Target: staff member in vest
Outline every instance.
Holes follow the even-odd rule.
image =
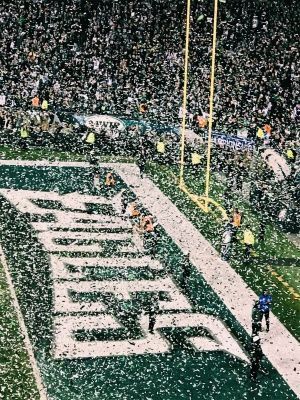
[[[26,149],[28,147],[28,143],[27,143],[29,135],[28,129],[26,124],[22,124],[21,128],[20,129],[20,146],[22,149]]]
[[[134,200],[133,202],[127,204],[127,207],[125,212],[125,216],[129,217],[131,221],[135,222],[136,223],[140,214],[140,210],[139,212],[137,204]]]
[[[40,103],[40,101],[38,95],[37,96],[36,94],[32,100],[32,107],[34,108],[38,108]]]
[[[90,151],[92,151],[94,147],[96,137],[95,139],[95,133],[92,131],[88,131],[85,138],[85,142]]]
[[[42,102],[41,107],[43,111],[47,111],[48,109],[48,102],[45,98]]]
[[[271,307],[272,301],[272,297],[267,289],[260,295],[259,299],[260,309],[262,313],[262,320],[264,315],[266,323],[266,331],[269,332],[270,323],[269,320],[269,315]]]
[[[251,253],[251,251],[254,245],[255,239],[254,240],[254,235],[250,229],[250,227],[251,226],[247,225],[245,230],[244,233],[245,255],[245,260],[247,263],[250,259]]]
[[[158,155],[157,159],[161,161],[165,159],[165,153],[166,149],[165,142],[164,143],[163,139],[159,139],[156,143],[156,156]]]

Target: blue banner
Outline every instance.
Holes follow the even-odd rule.
[[[226,150],[241,151],[246,151],[253,152],[255,148],[255,143],[253,140],[241,138],[234,136],[229,135],[222,133],[213,132],[212,136],[212,140],[214,144]]]

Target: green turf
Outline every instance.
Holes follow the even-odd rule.
[[[17,318],[16,313],[13,307],[3,268],[0,264],[0,354],[0,400],[32,400],[39,399],[39,395],[30,365],[29,358],[24,346]]]
[[[295,396],[291,393],[286,384],[266,359],[263,363],[264,367],[269,374],[268,379],[261,378],[258,385],[253,385],[248,378],[249,367],[224,352],[195,352],[184,339],[197,333],[193,328],[184,329],[166,328],[164,333],[174,348],[170,353],[138,356],[99,357],[95,359],[54,360],[52,356],[53,336],[53,315],[51,274],[48,255],[41,243],[37,241],[36,234],[29,222],[29,216],[19,212],[6,200],[2,200],[0,217],[1,229],[1,239],[6,257],[12,271],[12,275],[22,311],[41,371],[51,398],[62,400],[81,400],[85,398],[92,400],[145,400],[180,400],[197,399],[201,394],[201,400],[222,400],[227,399],[238,400],[242,398],[277,400],[294,400]],[[170,276],[191,303],[193,312],[197,312],[219,316],[245,349],[249,341],[249,337],[244,330],[198,272],[194,268],[185,287],[181,281],[182,271],[180,266],[183,256],[181,251],[160,227],[161,232],[158,253],[166,263],[163,274]],[[22,167],[1,166],[2,177],[1,186],[8,188],[53,191],[63,194],[75,191],[82,194],[94,192],[92,177],[89,169],[81,168]],[[120,301],[109,295],[103,295],[103,300],[108,307],[108,311],[122,322],[127,330],[112,332],[119,339],[128,332],[132,335],[138,335],[137,324],[137,315],[147,301],[147,296],[143,293],[139,293],[131,300]],[[112,331],[96,333],[90,330],[87,335],[81,332],[76,333],[79,340],[111,338]],[[102,278],[103,271],[95,271],[97,278]],[[95,299],[96,295],[89,293],[89,300]],[[134,279],[134,273],[127,279]],[[102,170],[102,176],[108,171]]]
[[[83,162],[87,160],[86,155],[82,154],[60,151],[56,151],[50,150],[43,148],[30,148],[26,150],[23,150],[19,148],[13,148],[5,146],[0,146],[0,159],[17,160],[37,160],[60,161],[78,161]],[[120,156],[114,156],[110,155],[108,156],[101,156],[100,159],[103,162],[133,162],[134,159],[132,157]]]
[[[290,331],[299,339],[300,335],[299,321],[300,317],[300,302],[294,299],[284,285],[271,275],[268,269],[268,265],[280,273],[290,285],[299,290],[299,273],[294,264],[300,256],[300,252],[285,236],[278,228],[272,225],[268,228],[267,240],[256,248],[257,256],[252,265],[245,265],[239,261],[243,247],[238,243],[233,253],[231,265],[258,295],[264,287],[271,287],[274,299],[274,312]],[[0,291],[1,311],[5,311],[0,317],[0,339],[5,351],[0,353],[0,360],[8,367],[0,370],[0,400],[3,391],[4,399],[37,399],[37,392],[30,369],[28,359],[19,334],[17,321],[11,306],[3,277],[3,272],[0,267]],[[219,250],[222,225],[220,221],[212,218],[201,211],[194,204],[186,195],[179,190],[174,181],[174,175],[175,169],[156,165],[149,165],[147,173],[160,188],[193,223],[214,246]],[[44,150],[15,151],[5,148],[0,148],[0,157],[15,159],[40,159],[70,161],[85,161],[85,156],[66,153],[55,153]],[[169,362],[173,363],[175,369],[169,370],[154,370],[165,379],[170,375],[175,379],[180,378],[181,362],[193,374],[198,359],[177,353],[167,362],[159,356],[154,356],[150,363],[145,362],[139,365],[146,370],[154,368],[158,361],[164,364],[168,369]],[[259,218],[247,204],[238,202],[247,219],[255,227]],[[133,364],[129,363],[124,359],[117,363],[115,368],[111,370],[111,374],[120,374],[117,379],[121,379],[123,367],[134,368]],[[222,186],[213,178],[213,196],[219,199],[222,192]],[[57,392],[65,382],[73,380],[72,369],[57,383]],[[200,388],[193,388],[192,382],[186,381],[182,376],[182,387],[190,387],[190,391],[194,397]],[[201,193],[200,180],[194,179],[190,184],[195,193]],[[80,188],[80,183],[77,177],[72,177],[69,183],[74,191]],[[192,276],[190,284],[198,288],[204,283],[197,276]],[[180,389],[173,388],[174,398],[181,398]],[[141,393],[151,393],[152,387],[150,383],[149,391],[143,392],[146,382],[141,382]],[[174,279],[179,279],[180,273],[173,266],[173,269]],[[77,398],[72,391],[66,399],[71,400]],[[214,400],[222,397],[218,390],[214,395]],[[83,372],[81,378],[82,385],[85,385],[85,373]],[[54,385],[50,376],[46,377],[48,384]],[[131,161],[129,159],[120,158],[115,160],[121,162]],[[230,381],[225,390],[231,393]],[[101,276],[104,271],[96,271],[96,276]],[[106,385],[101,380],[101,376],[97,376],[101,385]],[[109,158],[102,158],[102,161],[113,161]],[[285,264],[286,259],[292,260],[290,264]],[[38,178],[36,190],[40,189]],[[44,344],[49,347],[47,338]],[[131,272],[134,280],[135,270]],[[5,328],[5,337],[1,334]],[[56,366],[63,368],[63,363]],[[256,398],[249,391],[249,396]],[[18,177],[16,186],[20,184]],[[223,368],[221,364],[216,367]],[[164,395],[162,390],[160,397]]]

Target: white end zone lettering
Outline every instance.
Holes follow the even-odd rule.
[[[73,281],[66,281],[62,282],[54,281],[54,296],[55,312],[95,312],[103,310],[103,304],[99,301],[91,303],[83,302],[74,302],[70,299],[69,292],[72,291],[78,293],[91,293],[95,292],[102,293],[111,293],[120,299],[131,300],[131,294],[138,292],[163,292],[168,294],[168,300],[164,301],[159,301],[160,310],[172,310],[176,309],[181,310],[188,310],[191,308],[188,301],[169,277],[161,279],[151,280],[119,281],[81,281],[77,282]]]
[[[153,354],[170,352],[173,349],[171,345],[163,334],[163,328],[174,328],[203,327],[210,333],[213,339],[198,336],[185,339],[192,344],[196,351],[202,352],[211,351],[220,351],[225,352],[247,363],[249,359],[240,347],[235,339],[229,332],[226,326],[217,318],[209,315],[199,314],[180,313],[178,314],[166,314],[157,316],[154,334],[150,334],[147,329],[148,325],[148,316],[142,316],[140,322],[144,336],[142,339],[135,339],[115,341],[77,341],[74,336],[74,333],[79,330],[89,331],[123,327],[115,318],[109,315],[89,316],[79,316],[73,317],[67,316],[55,317],[55,339],[54,357],[59,359],[66,358],[73,359],[77,358],[117,356],[124,356],[142,354]]]
[[[51,268],[54,279],[72,280],[81,279],[87,279],[89,275],[85,272],[95,267],[112,268],[142,268],[146,267],[152,270],[162,270],[163,266],[159,261],[155,260],[148,256],[136,257],[137,258],[114,257],[110,258],[88,257],[81,258],[61,257],[54,255],[50,255]],[[76,267],[76,271],[71,272],[68,268],[68,266]]]
[[[17,208],[20,212],[41,215],[58,213],[58,218],[60,211],[53,209],[40,207],[33,201],[38,200],[43,200],[60,202],[63,207],[73,210],[87,211],[86,203],[111,205],[119,214],[122,208],[121,201],[122,194],[120,191],[117,195],[110,199],[101,196],[83,195],[76,192],[60,195],[56,192],[42,192],[26,190],[20,190],[0,189],[0,193]]]
[[[38,232],[38,239],[43,244],[47,251],[52,252],[99,252],[103,250],[102,246],[98,243],[92,244],[87,244],[79,243],[77,242],[90,241],[101,242],[110,240],[119,242],[131,240],[131,242],[133,238],[132,234],[126,232],[118,233],[104,232],[106,233],[91,232],[55,231],[45,231],[41,232]],[[118,246],[118,252],[137,252],[138,250],[134,244],[124,244],[120,243]],[[69,244],[60,244],[59,240],[72,240],[73,242]]]
[[[53,214],[56,218],[56,222],[36,222],[30,223],[36,231],[44,231],[62,229],[67,229],[71,230],[80,229],[110,229],[110,230],[115,229],[132,230],[132,227],[129,221],[117,216],[112,216],[97,214],[90,214],[81,212],[65,211],[59,211],[53,210]]]
[[[86,207],[87,203],[110,205],[118,215],[121,211],[121,192],[110,199],[100,196],[83,195],[76,193],[61,195],[55,192],[43,192],[1,189],[0,191],[20,212],[41,215],[52,214],[55,218],[55,222],[33,222],[32,226],[36,230],[38,239],[49,253],[53,282],[54,304],[54,358],[73,358],[100,357],[124,355],[166,353],[171,351],[171,345],[163,333],[163,328],[173,328],[204,327],[212,337],[202,336],[185,338],[198,351],[219,351],[226,352],[243,361],[247,361],[247,357],[227,328],[218,318],[204,314],[193,314],[191,306],[187,298],[177,287],[170,277],[157,277],[145,280],[140,279],[111,281],[92,280],[87,272],[90,267],[119,268],[149,268],[154,271],[160,271],[164,268],[159,262],[145,255],[142,240],[138,241],[129,221],[116,216],[89,214]],[[133,293],[153,292],[157,293],[162,292],[168,296],[159,302],[159,311],[168,313],[157,315],[154,335],[149,334],[148,329],[149,316],[140,316],[140,326],[144,337],[136,340],[86,341],[76,340],[76,331],[82,331],[124,328],[113,315],[104,314],[107,310],[106,305],[100,300],[94,301],[74,300],[71,294],[87,294],[96,292],[112,294],[120,300],[133,300]],[[116,243],[116,257],[89,257],[89,253],[103,251],[103,242],[110,240]],[[58,202],[64,210],[59,210],[45,207],[38,205],[38,200],[44,200]],[[81,252],[80,256],[72,257],[60,254],[58,252]],[[92,312],[102,313],[95,315],[81,315]],[[119,229],[114,234],[110,229]],[[73,316],[69,313],[79,313]],[[172,314],[176,310],[180,312]],[[124,253],[128,254],[123,258]]]

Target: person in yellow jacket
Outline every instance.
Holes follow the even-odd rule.
[[[201,162],[201,155],[199,153],[195,152],[194,151],[191,155],[191,157],[192,165],[195,166],[199,165]]]
[[[252,251],[255,241],[254,235],[252,231],[251,232],[250,227],[248,224],[245,228],[244,233],[245,255],[245,260],[248,261],[250,260],[251,251]]]
[[[259,139],[263,139],[264,137],[264,131],[260,128],[258,128],[257,135],[257,136]]]
[[[291,148],[289,148],[285,151],[287,152],[285,153],[288,160],[288,161],[293,162],[296,160],[297,153]]]
[[[85,140],[86,145],[89,150],[92,151],[94,149],[95,139],[96,141],[95,133],[92,131],[88,131],[86,135],[84,140]]]
[[[42,110],[47,111],[48,109],[48,102],[45,98],[42,102],[41,106]]]
[[[20,130],[20,136],[23,140],[24,139],[28,138],[29,134],[26,126],[24,125],[23,125]]]
[[[161,154],[165,153],[165,143],[161,140],[156,143],[156,148],[157,152]]]
[[[20,129],[20,147],[24,149],[28,148],[27,147],[27,142],[29,135],[28,129],[26,125],[22,125]]]
[[[93,132],[88,132],[86,138],[86,143],[90,144],[94,144],[95,142],[95,133]]]

